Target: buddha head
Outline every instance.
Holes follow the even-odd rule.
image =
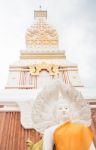
[[[70,108],[67,102],[66,104],[64,100],[60,100],[59,102],[59,99],[56,105],[56,110],[55,108],[56,112],[56,119],[57,123],[61,123],[65,121],[70,121],[71,116],[70,112]]]

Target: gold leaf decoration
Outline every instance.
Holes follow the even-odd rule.
[[[53,64],[41,63],[42,64],[37,64],[29,66],[31,76],[32,75],[39,75],[40,73],[40,71],[45,70],[47,70],[48,71],[50,75],[56,75],[58,72],[58,65]]]

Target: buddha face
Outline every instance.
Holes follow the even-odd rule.
[[[56,112],[56,118],[58,122],[58,123],[66,121],[69,121],[70,119],[70,110],[68,105],[63,103],[59,103],[58,105],[57,103]]]

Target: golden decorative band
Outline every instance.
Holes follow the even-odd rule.
[[[61,53],[42,53],[44,54],[40,53],[36,54],[38,53],[29,53],[31,54],[25,53],[21,53],[21,54],[20,58],[23,59],[63,59],[67,57],[64,55],[64,53],[59,54]]]

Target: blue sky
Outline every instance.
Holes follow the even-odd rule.
[[[42,8],[47,9],[48,13],[48,22],[55,28],[56,28],[59,34],[60,44],[59,43],[60,49],[65,49],[68,60],[77,63],[79,69],[79,73],[82,80],[85,86],[89,87],[93,87],[96,88],[96,0],[58,0],[60,1],[54,0],[4,0],[0,0],[0,68],[1,72],[0,79],[0,88],[3,88],[6,84],[8,76],[8,73],[9,65],[19,60],[20,50],[21,50],[25,49],[26,45],[25,44],[25,32],[28,27],[33,23],[33,14],[34,10],[38,9],[41,4]]]

